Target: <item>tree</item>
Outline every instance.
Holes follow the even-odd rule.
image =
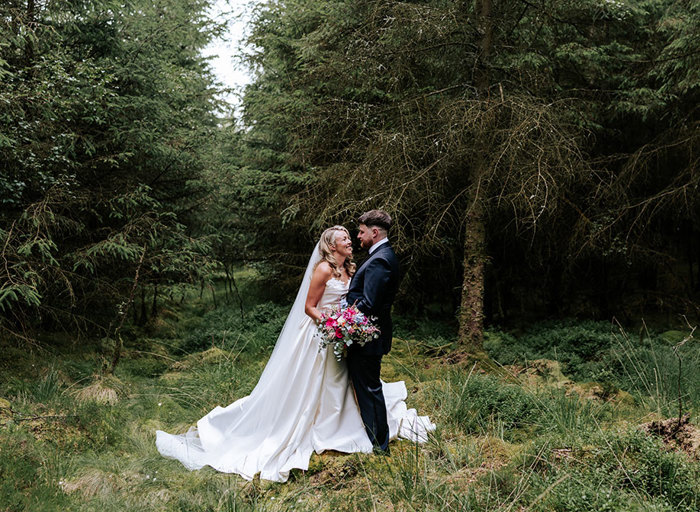
[[[461,239],[464,265],[460,320],[462,342],[478,350],[483,326],[483,294],[486,262],[486,215],[508,204],[520,222],[535,225],[543,215],[552,215],[559,194],[583,167],[576,141],[576,132],[564,119],[565,106],[549,105],[521,88],[507,93],[501,82],[489,86],[491,42],[490,2],[483,2],[478,13],[458,3],[408,4],[400,2],[363,2],[352,6],[339,2],[294,7],[294,27],[312,27],[288,44],[297,51],[297,63],[273,75],[291,77],[289,96],[301,96],[306,100],[289,106],[284,114],[298,120],[289,131],[294,134],[291,158],[313,171],[312,187],[296,195],[296,204],[308,221],[335,222],[369,207],[382,207],[397,215],[398,231],[392,235],[400,250],[422,253],[452,251]],[[277,42],[255,41],[262,49]],[[314,205],[324,205],[320,216]]]
[[[487,269],[503,236],[522,237],[520,260],[510,260],[523,270],[522,258],[536,262],[551,282],[550,296],[561,296],[564,273],[589,288],[626,289],[605,277],[635,258],[633,245],[616,243],[623,235],[622,227],[647,226],[644,232],[656,237],[662,227],[636,222],[634,212],[658,214],[662,209],[647,207],[667,197],[685,197],[684,217],[696,208],[686,192],[694,186],[695,113],[697,41],[690,33],[698,10],[689,3],[654,0],[635,5],[587,0],[567,3],[549,1],[407,2],[391,1],[269,2],[256,21],[252,41],[260,50],[252,59],[260,74],[246,96],[249,135],[276,141],[267,154],[279,160],[269,170],[286,169],[289,184],[279,196],[292,222],[310,226],[347,221],[366,208],[382,207],[396,215],[398,229],[391,237],[408,262],[408,275],[420,275],[422,266],[438,258],[451,264],[430,275],[439,294],[459,284],[461,342],[478,350],[484,313],[482,296],[490,274],[501,291],[498,273]],[[680,169],[673,164],[671,154],[677,143],[687,149]],[[644,154],[655,160],[660,180],[651,179]],[[639,249],[656,250],[649,240],[640,240]],[[600,299],[604,313],[611,301]]]
[[[0,270],[0,328],[29,339],[31,329],[69,327],[105,333],[115,326],[131,290],[136,268],[141,267],[140,285],[185,281],[208,268],[209,243],[191,232],[192,217],[209,188],[203,180],[203,156],[216,126],[213,79],[200,50],[220,28],[202,15],[211,2],[173,0],[118,2],[110,0],[78,0],[69,2],[9,2],[0,7],[0,147],[0,204],[0,244],[3,264]]]

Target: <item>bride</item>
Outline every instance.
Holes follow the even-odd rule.
[[[310,455],[328,450],[350,453],[354,452],[371,453],[373,448],[363,424],[344,360],[339,363],[334,357],[331,346],[321,352],[315,338],[316,322],[326,308],[340,302],[346,294],[355,266],[352,262],[352,245],[349,233],[343,226],[334,226],[324,231],[309,261],[300,289],[268,362],[257,384],[251,393],[224,408],[217,406],[184,435],[174,435],[158,430],[156,434],[156,445],[162,456],[177,459],[191,471],[208,465],[219,471],[238,474],[250,481],[259,473],[261,479],[285,483],[292,468],[308,469]],[[427,417],[419,417],[414,409],[408,410],[404,402],[407,392],[404,382],[382,383],[391,439],[402,438],[425,443],[428,432],[436,428]]]

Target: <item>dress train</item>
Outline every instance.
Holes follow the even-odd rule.
[[[373,450],[363,425],[344,361],[336,362],[331,347],[319,352],[315,325],[309,316],[296,314],[293,308],[267,365],[252,393],[225,407],[217,407],[198,421],[196,427],[179,436],[157,430],[155,444],[162,455],[179,461],[191,471],[207,465],[221,472],[236,473],[250,481],[259,472],[262,479],[285,483],[292,468],[308,469],[311,454],[331,450],[348,453],[358,452],[369,453]],[[383,383],[391,439],[401,438],[425,443],[429,431],[435,428],[427,416],[419,416],[414,409],[408,409],[405,403],[407,392],[404,382]],[[338,302],[347,291],[347,285],[337,279],[330,279],[318,307],[322,309]]]

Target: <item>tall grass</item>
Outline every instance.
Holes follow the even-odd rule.
[[[678,355],[682,358],[684,371],[679,375],[678,360],[673,349],[674,341],[684,333],[675,332],[632,336],[623,329],[604,322],[583,322],[579,324],[568,322],[549,322],[533,326],[523,335],[517,338],[506,333],[494,331],[487,334],[485,348],[491,357],[501,364],[516,364],[527,365],[529,361],[544,358],[557,360],[562,363],[565,374],[578,381],[596,381],[612,392],[619,389],[629,392],[640,402],[667,417],[678,413],[678,382],[680,376],[680,392],[684,403],[697,419],[700,406],[700,372],[695,370],[700,367],[700,344],[695,339],[678,349]]]
[[[448,374],[444,382],[430,388],[434,402],[451,425],[467,434],[490,435],[510,441],[522,440],[535,433],[547,433],[568,434],[595,430],[601,422],[614,418],[615,413],[612,405],[588,400],[555,388],[546,388],[535,392],[516,384],[508,383],[494,376],[454,371]]]
[[[679,348],[677,357],[673,349],[673,340],[659,336],[646,338],[634,343],[628,333],[621,329],[616,335],[609,359],[613,361],[611,366],[615,371],[616,380],[620,386],[632,392],[638,399],[663,416],[672,416],[678,413],[679,401],[679,394],[684,404],[693,409],[696,416],[700,413],[700,371],[700,343],[691,343]],[[678,356],[683,360],[683,366],[679,375]]]
[[[31,388],[32,398],[38,402],[48,402],[57,396],[60,392],[60,387],[61,389],[58,373],[53,365],[47,369],[46,374]]]
[[[186,304],[163,330],[133,339],[117,372],[125,391],[116,404],[77,403],[73,392],[93,370],[100,354],[58,353],[49,364],[38,357],[23,362],[22,369],[37,365],[33,378],[18,372],[0,391],[12,409],[0,404],[0,510],[85,511],[116,512],[126,510],[173,511],[502,511],[694,511],[700,509],[700,469],[687,455],[671,451],[635,427],[627,410],[609,402],[588,399],[549,385],[523,386],[512,378],[447,364],[442,355],[451,350],[449,333],[430,324],[412,332],[410,322],[404,322],[402,336],[416,341],[397,346],[384,370],[409,382],[409,408],[420,401],[419,414],[429,414],[438,427],[425,445],[392,441],[392,456],[328,453],[313,455],[309,471],[294,470],[287,484],[248,481],[207,468],[190,473],[178,462],[162,458],[153,444],[156,428],[181,432],[216,405],[225,405],[248,393],[257,381],[286,314],[285,308],[268,303],[246,304],[245,319],[235,307],[212,310],[209,304]],[[567,334],[565,325],[534,328],[525,338],[491,332],[487,345],[495,358],[503,363],[559,355],[569,376],[581,380],[605,378],[639,397],[634,417],[660,410],[674,400],[673,371],[676,366],[668,341],[654,336],[639,343],[613,337],[598,324],[569,324],[574,334]],[[689,403],[693,403],[697,377],[688,373],[682,381]],[[686,369],[696,363],[694,348],[688,346]],[[587,343],[582,337],[595,330]]]

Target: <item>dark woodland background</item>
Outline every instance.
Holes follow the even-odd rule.
[[[209,1],[5,0],[0,9],[0,327],[3,336],[30,344],[39,333],[61,330],[90,338],[113,335],[126,321],[141,324],[157,313],[162,300],[179,300],[188,287],[202,292],[221,279],[234,302],[233,267],[255,265],[276,300],[288,301],[320,230],[334,222],[356,228],[355,218],[366,209],[384,208],[396,219],[391,238],[403,263],[404,277],[397,309],[418,319],[429,316],[457,326],[462,343],[479,345],[484,325],[516,326],[536,319],[572,317],[685,325],[681,315],[697,318],[700,293],[700,195],[698,191],[699,8],[695,1],[657,0],[626,2],[525,0],[513,1],[272,1],[255,8],[249,42],[254,50],[240,58],[254,70],[255,81],[245,89],[240,116],[225,115],[212,72],[199,51],[224,28],[205,16]]]

